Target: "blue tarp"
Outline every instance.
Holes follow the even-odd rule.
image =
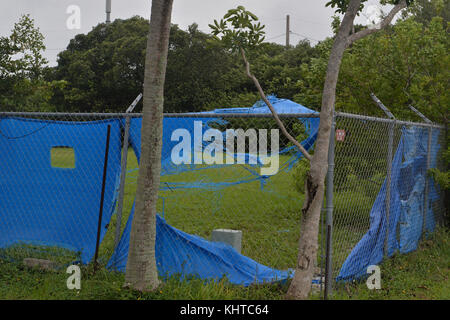
[[[101,242],[115,207],[115,200],[120,170],[121,132],[124,119],[84,122],[52,121],[7,117],[0,120],[0,247],[4,248],[17,243],[57,246],[79,252],[83,263],[90,262],[94,254],[101,192],[107,125],[111,125],[111,136],[101,232]],[[247,285],[253,283],[270,282],[290,278],[291,271],[279,271],[260,264],[240,254],[229,245],[208,241],[197,236],[188,234],[167,224],[164,219],[158,216],[156,249],[158,269],[162,276],[177,274],[183,276],[196,275],[204,279],[218,279],[226,275],[232,283]],[[176,166],[170,161],[171,149],[179,142],[171,140],[171,132],[182,127],[192,133],[194,121],[203,121],[202,135],[212,122],[225,123],[220,117],[190,118],[163,118],[162,175],[197,169],[195,165]],[[125,271],[133,210],[125,230],[108,266],[114,269]],[[75,168],[56,168],[52,166],[51,151],[53,147],[73,148],[75,160]],[[278,113],[310,113],[315,112],[288,100],[270,98]],[[132,118],[130,130],[130,142],[139,160],[140,152],[140,139],[142,119]],[[302,144],[309,150],[316,139],[319,119],[299,119],[306,126],[308,137]],[[253,108],[218,109],[207,113],[270,113],[268,107],[258,102]],[[250,182],[255,180],[240,176],[233,181],[217,182],[217,187]],[[283,169],[292,166],[302,155],[294,150],[294,154]],[[268,178],[259,175],[257,171],[246,168],[254,178],[263,181]],[[197,187],[214,189],[214,183],[201,184]],[[280,152],[288,152],[293,148],[288,148]]]
[[[194,122],[200,122],[203,124],[200,134],[203,135],[205,131],[210,128],[208,124],[222,121],[218,118],[201,118],[165,117],[163,120],[163,130],[161,160],[161,175],[174,174],[191,170],[195,168],[195,164],[185,164],[175,165],[171,160],[172,149],[180,142],[178,141],[172,141],[171,137],[173,132],[178,129],[182,128],[189,131],[192,138],[194,135]],[[142,118],[132,118],[130,124],[130,138],[129,140],[132,147],[136,154],[140,152],[141,140],[140,140],[142,124]],[[194,150],[194,138],[191,141],[192,150]]]
[[[1,118],[0,126],[0,247],[6,247],[19,242],[62,247],[81,253],[82,262],[87,263],[92,259],[95,250],[100,202],[107,129],[107,125],[111,125],[111,135],[101,235],[103,237],[114,209],[114,191],[120,169],[120,153],[121,137],[119,120],[88,122],[74,122],[48,121],[17,118]],[[75,168],[52,168],[51,155],[51,148],[61,146],[73,148],[75,159]]]
[[[304,106],[287,99],[279,99],[274,96],[269,96],[267,97],[277,114],[296,114],[301,113],[308,114],[319,113]],[[230,113],[232,114],[236,113],[257,114],[270,114],[271,112],[267,105],[261,100],[249,108],[236,108],[216,109],[211,113],[222,114]],[[317,135],[320,119],[318,118],[299,118],[300,122],[304,125],[308,137],[301,144],[308,150],[312,147],[317,137]]]
[[[425,179],[429,179],[429,185],[428,210],[426,214],[426,230],[433,231],[436,224],[431,204],[439,198],[437,191],[431,178],[427,177],[426,168],[427,157],[428,129],[420,127],[404,127],[398,147],[393,159],[390,192],[390,202],[388,248],[387,256],[390,256],[396,252],[405,253],[415,250],[422,233],[424,210],[424,201]],[[378,264],[382,261],[384,253],[384,244],[386,233],[386,180],[385,180],[370,212],[370,227],[368,231],[353,249],[340,270],[337,280],[350,280],[362,278],[367,275],[366,271],[368,266]],[[439,147],[438,140],[439,130],[433,130],[432,141],[431,162],[430,168],[436,167],[436,160]]]
[[[161,217],[157,214],[156,223],[156,259],[158,272],[162,277],[176,275],[182,278],[196,276],[202,279],[220,280],[225,274],[231,283],[247,286],[251,284],[287,280],[291,275],[293,271],[279,271],[260,264],[236,251],[233,247],[224,243],[208,241],[198,236],[186,233],[171,226]],[[129,246],[129,239],[134,211],[134,206],[119,244],[108,264],[108,268],[125,272]]]
[[[183,276],[194,275],[203,279],[219,279],[226,275],[228,280],[233,284],[249,285],[253,283],[262,283],[288,279],[292,274],[292,270],[284,271],[276,270],[260,264],[251,259],[240,254],[232,247],[223,243],[211,242],[197,236],[191,235],[177,229],[167,224],[163,218],[157,215],[156,256],[157,267],[160,275],[171,275],[178,274]],[[177,142],[170,141],[171,132],[177,128],[186,128],[193,136],[193,121],[201,121],[205,123],[224,120],[207,118],[202,119],[196,118],[165,118],[163,124],[164,132],[162,153],[163,157],[162,174],[172,172],[168,169],[175,167],[170,166],[170,151]],[[108,268],[125,272],[128,253],[129,239],[134,211],[134,207],[128,220],[120,242],[108,264]],[[314,113],[314,111],[288,100],[271,98],[271,102],[278,113]],[[311,148],[316,138],[319,122],[318,118],[299,119],[305,124],[309,136],[302,143],[307,149]],[[142,119],[132,119],[130,141],[139,161],[140,155],[140,136]],[[257,104],[251,108],[216,109],[207,113],[270,113],[268,106]],[[299,158],[301,154],[296,154],[295,161]],[[202,130],[209,129],[208,124]]]
[[[118,182],[120,167],[121,130],[124,120],[113,120],[82,122],[49,121],[7,117],[0,120],[0,247],[4,248],[19,242],[57,246],[80,252],[83,264],[91,261],[95,248],[107,126],[111,124],[111,138],[101,233],[103,238],[115,206],[115,192]],[[290,270],[284,271],[276,270],[260,264],[240,254],[226,244],[211,242],[197,236],[188,234],[167,224],[165,220],[157,216],[156,258],[159,272],[162,276],[178,274],[182,276],[194,275],[206,279],[218,279],[226,275],[232,283],[247,285],[286,279],[291,276]],[[427,128],[405,127],[393,160],[391,187],[388,257],[397,251],[404,253],[415,250],[422,232],[425,182],[429,178],[428,208],[426,219],[426,230],[433,231],[436,225],[431,204],[439,198],[432,179],[426,176]],[[364,277],[368,266],[381,262],[386,231],[385,206],[386,181],[385,180],[370,213],[370,229],[353,250],[343,265],[337,280],[346,280]],[[202,129],[202,133],[209,127],[209,123],[225,119],[204,117],[206,118],[164,118],[163,128],[162,175],[180,172],[180,168],[170,162],[170,151],[177,142],[171,141],[171,132],[178,128],[185,128],[192,133],[194,121],[202,121],[206,124]],[[132,211],[121,239],[108,264],[109,268],[124,271],[126,267],[130,231],[133,215]],[[52,168],[51,151],[54,147],[73,147],[75,158],[75,168]],[[287,100],[270,97],[277,113],[309,113],[313,111]],[[301,143],[309,150],[316,139],[319,121],[318,117],[300,119],[307,128],[308,138]],[[142,119],[131,119],[130,142],[138,158],[140,154],[140,136]],[[269,108],[260,102],[249,108],[217,109],[207,113],[270,113]],[[436,167],[439,130],[433,130],[432,142],[431,167]],[[238,177],[236,181],[226,182],[231,185],[251,181],[246,177]],[[301,156],[298,151],[288,162],[288,167],[292,166]],[[263,182],[267,177],[259,176],[257,170],[247,170]],[[187,165],[181,170],[195,170],[195,165]],[[199,187],[213,188],[213,182]]]
[[[194,149],[195,145],[194,123],[199,122],[203,125],[200,134],[203,135],[206,130],[213,128],[214,124],[223,124],[227,123],[227,118],[223,119],[219,117],[184,117],[167,117],[163,119],[163,137],[162,150],[161,154],[162,158],[161,175],[176,174],[185,171],[193,170],[198,167],[194,164],[185,164],[175,165],[171,160],[171,154],[173,149],[180,141],[172,141],[172,133],[177,129],[182,128],[188,131],[192,138],[191,143],[191,152],[199,151]],[[279,99],[274,96],[267,96],[269,100],[278,114],[304,114],[318,113],[315,111],[307,108],[290,100],[284,99]],[[246,108],[225,108],[199,113],[208,115],[215,114],[271,114],[270,110],[264,102],[258,101],[254,106]],[[317,136],[320,119],[316,118],[300,118],[298,119],[304,126],[307,137],[300,143],[308,150],[312,148]],[[142,123],[142,118],[132,118],[130,128],[130,142],[135,152],[140,151],[140,138]],[[293,165],[297,162],[302,155],[295,147],[289,147],[279,151],[281,155],[291,151],[295,151],[293,156],[284,165],[287,169],[291,169]],[[245,154],[247,165],[248,163],[249,154]],[[214,167],[228,166],[225,164],[221,165],[214,165]],[[224,131],[222,139],[226,139]],[[255,166],[260,168],[260,163]],[[203,148],[205,143],[202,143]]]

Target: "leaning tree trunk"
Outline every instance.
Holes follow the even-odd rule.
[[[140,291],[151,291],[158,287],[159,283],[155,258],[156,222],[156,207],[160,178],[162,139],[163,97],[167,60],[171,13],[173,0],[153,0],[151,12],[150,29],[147,46],[143,95],[143,117],[141,135],[141,153],[136,195],[135,211],[132,226],[125,280],[125,285]]]
[[[327,161],[328,155],[329,139],[334,139],[330,135],[334,109],[336,89],[342,57],[346,48],[355,41],[384,28],[391,22],[395,14],[407,5],[405,0],[400,1],[380,24],[370,29],[366,29],[350,35],[353,26],[353,22],[360,7],[361,0],[350,0],[348,7],[335,39],[329,58],[325,81],[323,90],[318,135],[315,146],[315,151],[311,160],[310,169],[305,182],[306,186],[305,199],[302,211],[302,221],[300,229],[299,250],[297,263],[294,276],[286,295],[287,299],[306,299],[309,294],[317,258],[319,225],[321,210],[323,205],[325,185],[324,181],[327,173],[328,165]]]
[[[328,167],[328,150],[335,99],[335,93],[341,61],[345,48],[345,37],[349,34],[354,16],[352,17],[347,14],[337,35],[330,55],[323,92],[318,134],[315,146],[315,151],[311,161],[310,168],[306,181],[306,186],[305,199],[302,211],[302,220],[300,232],[298,261],[293,279],[287,293],[287,298],[302,299],[306,299],[309,295],[317,257],[318,245],[318,237],[320,216],[324,198],[324,192],[325,186],[324,182]],[[348,25],[347,28],[343,28],[346,21]]]

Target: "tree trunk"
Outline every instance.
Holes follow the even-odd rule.
[[[361,4],[361,0],[350,0],[348,7],[335,39],[330,55],[327,70],[323,91],[318,134],[315,146],[315,151],[311,161],[310,169],[305,183],[306,187],[305,198],[302,213],[302,220],[300,232],[298,260],[293,279],[286,295],[287,299],[306,299],[309,294],[317,258],[318,244],[319,221],[324,198],[325,185],[324,181],[327,173],[328,165],[327,161],[329,144],[330,135],[334,109],[336,88],[342,59],[345,49],[352,43],[387,26],[392,20],[396,13],[406,6],[407,1],[403,0],[393,8],[389,14],[376,28],[368,29],[352,34],[353,22]]]
[[[318,237],[320,216],[324,198],[324,192],[325,186],[324,182],[328,167],[328,150],[332,120],[335,100],[335,93],[341,61],[345,49],[346,37],[350,32],[354,18],[346,14],[331,50],[323,92],[318,135],[315,146],[315,151],[311,161],[310,168],[306,181],[306,187],[305,198],[302,213],[302,221],[300,230],[299,249],[298,260],[294,276],[287,293],[287,298],[292,299],[306,299],[309,294],[317,258],[318,244]],[[348,24],[344,29],[344,22]]]
[[[125,280],[125,286],[141,291],[150,291],[156,289],[159,284],[155,258],[156,222],[156,207],[160,178],[162,139],[163,97],[167,59],[172,6],[173,0],[152,0],[150,25],[145,64],[145,72],[143,92],[143,117],[141,135],[141,153],[136,195],[135,210],[132,226]]]

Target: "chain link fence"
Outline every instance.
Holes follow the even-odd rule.
[[[64,265],[77,260],[89,263],[98,252],[98,262],[113,269],[126,262],[127,244],[126,232],[131,221],[137,184],[141,114],[0,113],[0,240],[1,254],[5,259],[48,258]],[[262,282],[287,277],[296,263],[300,225],[300,214],[304,196],[298,179],[302,166],[300,153],[279,133],[278,172],[273,175],[261,174],[261,157],[248,145],[234,153],[241,155],[244,162],[229,164],[208,162],[173,164],[173,148],[181,139],[171,140],[174,130],[186,128],[195,135],[194,121],[202,122],[201,136],[210,128],[223,133],[228,129],[255,130],[258,145],[266,145],[269,153],[274,142],[270,137],[271,130],[279,129],[271,116],[262,114],[165,114],[161,179],[157,208],[162,219],[158,230],[165,230],[165,243],[157,251],[164,260],[159,267],[170,275],[195,269],[195,263],[204,263],[200,268],[212,276],[218,275],[210,270],[243,272],[243,265],[257,268],[249,273]],[[408,225],[415,235],[433,227],[430,218],[438,224],[443,214],[444,206],[437,187],[425,175],[421,185],[416,178],[429,168],[443,166],[439,153],[445,148],[444,131],[437,126],[336,113],[335,121],[334,158],[333,200],[323,210],[315,283],[321,286],[328,252],[329,279],[339,279],[344,265],[363,238],[371,232],[377,215],[386,215],[386,207],[390,207],[391,229],[388,233],[392,240],[377,239],[372,246],[367,245],[360,251],[368,256],[383,242],[382,249],[389,257],[394,250],[407,251],[404,237]],[[318,121],[318,114],[285,114],[280,117],[290,133],[308,145],[314,141],[313,121]],[[227,246],[218,254],[217,246],[209,247],[213,231],[219,229],[242,231],[241,244],[234,247],[241,256]],[[205,140],[197,150],[194,135],[189,143],[194,157],[205,150]],[[427,212],[429,206],[433,212],[420,221],[409,217],[408,212],[416,219],[416,212]],[[327,224],[332,225],[331,248],[326,248]],[[347,273],[356,277],[369,260],[360,262],[359,268]],[[169,262],[178,261],[178,267],[170,271]],[[389,176],[391,180],[389,192],[385,184]],[[383,235],[381,222],[378,235]],[[251,141],[251,133],[243,141]],[[411,195],[420,200],[413,203]],[[422,207],[414,207],[421,201]],[[177,250],[187,251],[180,255]]]
[[[383,258],[389,257],[397,252],[406,253],[416,249],[419,241],[429,232],[433,231],[437,225],[443,221],[445,207],[443,203],[443,194],[428,173],[431,168],[445,169],[441,152],[446,149],[445,135],[443,128],[432,124],[417,123],[337,113],[335,118],[336,134],[334,153],[333,214],[332,269],[330,273],[331,278],[341,280],[351,280],[360,278],[367,274],[367,267],[381,262]]]

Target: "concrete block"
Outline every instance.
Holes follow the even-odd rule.
[[[23,261],[24,265],[28,267],[36,267],[43,270],[50,271],[55,271],[57,267],[57,265],[55,262],[48,260],[32,258],[24,258]]]
[[[211,241],[217,242],[221,242],[226,243],[230,245],[234,248],[240,253],[241,253],[242,241],[242,231],[240,230],[220,229],[216,229],[212,231],[211,237]]]

